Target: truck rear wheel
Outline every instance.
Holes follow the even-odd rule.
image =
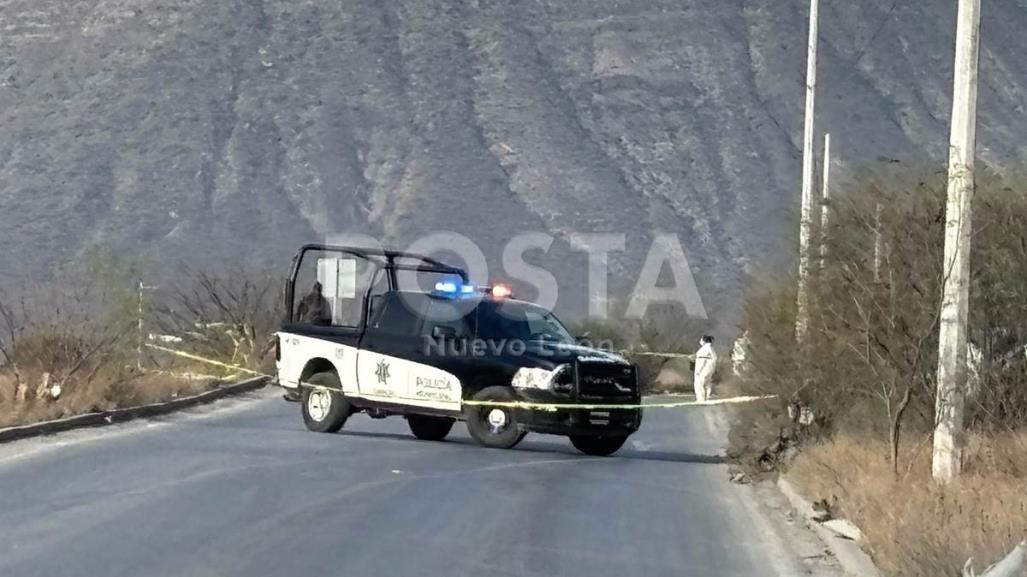
[[[409,415],[407,418],[408,424],[413,435],[418,439],[432,441],[441,441],[448,435],[452,428],[455,421],[451,418],[420,415]]]
[[[623,435],[609,436],[588,436],[570,435],[570,439],[575,448],[587,455],[596,456],[607,456],[611,455],[620,449],[624,444],[628,437]]]
[[[516,419],[515,411],[509,407],[499,407],[484,405],[469,405],[464,408],[464,415],[469,432],[478,443],[486,447],[508,449],[517,445],[526,436],[526,431],[522,431],[520,426]],[[473,396],[474,401],[483,401],[511,402],[516,400],[514,393],[506,387],[496,386],[484,389]]]
[[[303,384],[302,405],[302,412],[304,423],[308,429],[315,432],[332,433],[338,432],[346,421],[350,413],[350,403],[341,392],[341,385],[337,375],[331,372],[322,372],[312,376]]]

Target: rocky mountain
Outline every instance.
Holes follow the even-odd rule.
[[[729,326],[752,268],[793,263],[793,219],[799,186],[807,7],[799,0],[0,0],[0,271],[5,278],[41,275],[96,243],[143,255],[153,263],[284,265],[298,244],[345,232],[368,233],[399,247],[425,233],[443,229],[470,236],[497,267],[505,240],[524,231],[544,231],[558,238],[547,254],[535,254],[563,280],[560,307],[582,310],[585,257],[567,242],[573,232],[625,232],[629,247],[613,258],[611,287],[629,287],[655,230],[680,236],[710,313],[721,326]],[[945,157],[956,5],[955,0],[822,0],[819,132],[832,131],[838,176],[880,158]],[[991,0],[984,5],[979,138],[981,158],[996,167],[1017,167],[1026,159],[1027,1]]]

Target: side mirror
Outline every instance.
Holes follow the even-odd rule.
[[[579,345],[584,346],[592,346],[590,336],[587,332],[586,334],[574,337],[575,342]]]
[[[438,340],[455,340],[457,336],[457,332],[455,327],[442,325],[437,325],[432,327],[432,338]]]

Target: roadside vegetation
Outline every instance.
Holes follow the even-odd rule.
[[[163,401],[208,390],[223,382],[237,380],[250,374],[176,356],[159,348],[180,351],[233,366],[269,373],[274,370],[273,334],[281,317],[281,281],[275,275],[259,271],[232,269],[218,271],[198,270],[183,266],[156,282],[144,273],[145,265],[118,257],[103,249],[94,249],[44,283],[0,289],[0,428]],[[683,313],[670,310],[636,323],[588,321],[572,326],[573,332],[595,345],[614,351],[693,353],[699,337],[707,330],[706,322],[690,319]],[[659,383],[651,392],[691,392],[691,370],[688,360],[642,355],[633,358],[640,366],[644,383]]]
[[[933,431],[939,299],[943,271],[944,173],[902,184],[864,174],[863,185],[842,195],[832,208],[830,227],[821,234],[828,252],[812,281],[809,339],[796,343],[794,279],[767,280],[748,295],[743,326],[748,339],[745,370],[736,384],[743,392],[779,395],[778,405],[743,408],[733,435],[733,451],[755,471],[784,470],[811,500],[820,500],[838,516],[852,520],[864,530],[868,550],[885,573],[906,576],[956,575],[969,556],[989,564],[1027,536],[1027,309],[1027,191],[1006,186],[996,178],[979,180],[974,220],[970,322],[967,473],[948,487],[931,483],[931,436]]]
[[[678,306],[654,306],[652,312],[641,321],[605,320],[591,319],[569,327],[575,335],[584,336],[591,345],[616,352],[626,352],[631,361],[639,366],[640,381],[645,385],[647,393],[689,393],[693,391],[691,362],[688,358],[661,355],[692,355],[698,348],[698,340],[710,331],[711,323],[705,319],[692,318]]]
[[[233,365],[254,368],[274,362],[268,345],[278,309],[278,284],[268,275],[232,271],[218,274],[184,269],[162,287],[139,287],[140,265],[114,258],[104,250],[93,250],[73,265],[58,271],[50,281],[36,285],[11,287],[0,293],[0,427],[27,423],[168,400],[196,393],[244,376],[234,371],[176,357],[145,346],[155,344],[186,351]]]

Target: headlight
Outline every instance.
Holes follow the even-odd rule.
[[[560,374],[569,367],[567,365],[562,365],[553,370],[549,370],[540,368],[522,368],[517,371],[514,376],[511,383],[514,388],[523,389],[551,390],[553,383]]]

